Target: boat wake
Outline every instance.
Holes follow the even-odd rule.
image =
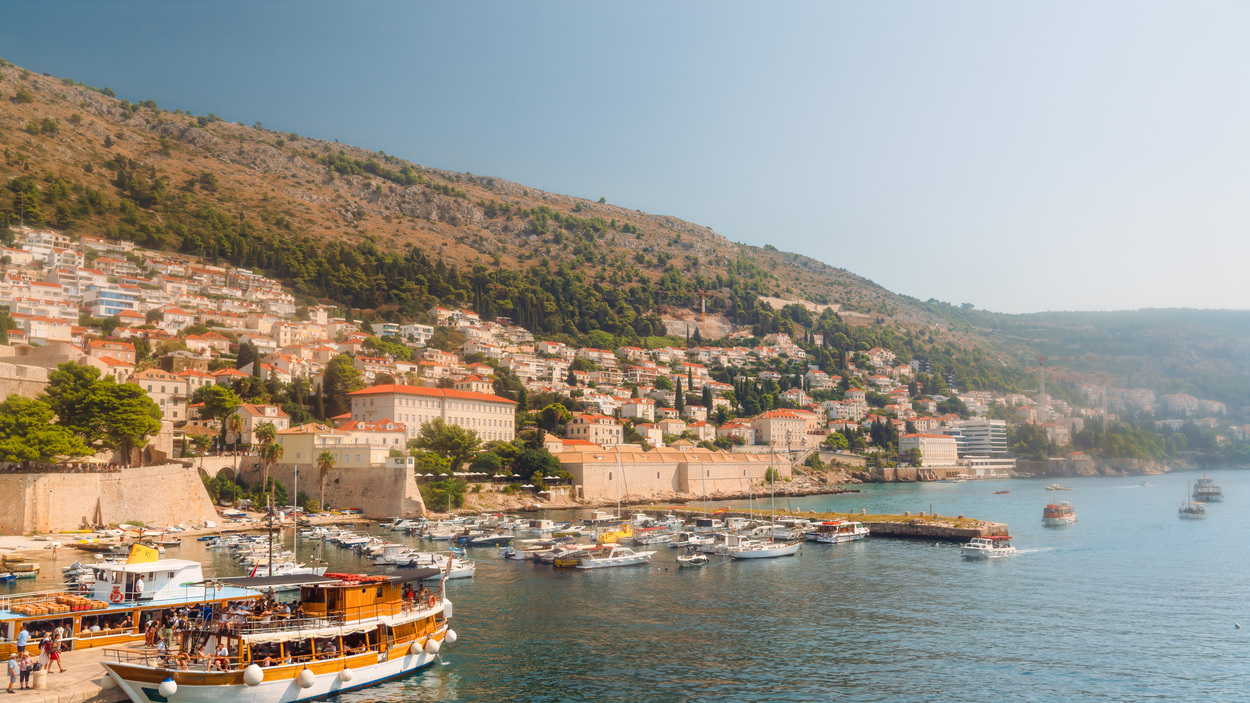
[[[1044,548],[1017,549],[1016,554],[1019,555],[1026,555],[1054,551],[1058,549],[1057,547],[1048,547]]]

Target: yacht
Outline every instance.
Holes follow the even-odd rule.
[[[727,554],[734,559],[756,559],[773,558],[796,555],[802,545],[802,541],[788,542],[765,542],[746,539],[728,547]]]
[[[1043,525],[1048,526],[1060,526],[1072,524],[1077,522],[1077,517],[1073,506],[1067,501],[1062,501],[1046,505],[1043,512]]]
[[[1183,519],[1202,519],[1206,517],[1206,512],[1204,504],[1200,502],[1195,502],[1191,501],[1182,503],[1178,510],[1178,516]]]
[[[1014,555],[1016,550],[1008,536],[974,537],[970,542],[961,546],[962,556],[969,559],[986,559]]]

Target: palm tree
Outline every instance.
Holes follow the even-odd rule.
[[[237,479],[238,467],[237,446],[243,430],[243,418],[238,412],[234,412],[228,416],[226,421],[227,431],[233,437],[232,450],[235,455],[234,462],[234,472]]]
[[[262,451],[262,462],[264,466],[264,476],[262,484],[263,488],[268,491],[268,500],[271,505],[272,502],[272,489],[269,484],[269,468],[271,464],[276,464],[283,456],[284,452],[284,448],[282,444],[274,443],[268,443],[263,446]]]
[[[210,442],[209,436],[205,434],[195,434],[190,437],[190,442],[194,447],[200,459],[200,469],[203,470],[203,459],[204,453]]]
[[[335,455],[328,451],[322,451],[317,458],[317,465],[319,470],[320,488],[320,509],[324,511],[326,509],[324,496],[326,484],[330,470],[332,469],[335,463]]]
[[[257,438],[263,445],[270,444],[275,441],[277,432],[276,426],[272,423],[267,421],[258,424],[255,429],[255,434]]]

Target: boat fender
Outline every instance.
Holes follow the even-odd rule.
[[[172,677],[168,677],[158,686],[158,693],[165,698],[169,698],[175,695],[178,689],[178,686]]]
[[[313,672],[307,668],[304,668],[297,674],[296,683],[302,688],[306,689],[312,687],[315,682],[315,676]]]
[[[345,683],[350,682],[354,676],[354,672],[348,666],[339,672],[338,676],[339,680]]]
[[[427,607],[432,608],[436,606],[437,600],[436,596],[430,595],[427,599]]]
[[[451,629],[447,629],[445,636],[444,641],[449,644],[453,644],[457,641],[458,637],[456,632]]]
[[[425,652],[431,656],[436,655],[439,653],[441,646],[441,642],[430,637],[426,642],[424,648]]]
[[[117,682],[110,674],[106,673],[102,680],[100,685],[102,690],[111,690],[117,688]]]
[[[418,641],[414,641],[410,647],[409,653],[414,656],[418,656],[424,652],[422,643]]]
[[[254,663],[246,667],[243,673],[243,679],[245,684],[249,686],[257,686],[264,680],[264,674],[260,666]]]

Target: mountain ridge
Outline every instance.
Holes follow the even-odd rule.
[[[421,267],[458,266],[462,277],[481,269],[545,277],[562,269],[605,300],[592,319],[628,331],[630,316],[659,315],[666,306],[697,310],[706,296],[710,310],[741,326],[760,317],[753,307],[765,296],[835,306],[846,324],[875,326],[879,337],[909,336],[952,357],[976,351],[994,364],[1023,368],[1021,360],[1052,350],[1090,352],[1111,344],[1140,346],[1113,369],[1151,368],[1164,378],[1151,381],[1161,388],[1216,388],[1221,399],[1245,405],[1250,383],[1246,380],[1248,327],[1216,344],[1207,341],[1228,321],[1180,311],[1203,324],[1139,311],[1124,313],[1194,337],[1147,364],[1146,330],[1135,328],[1111,336],[1078,332],[1096,313],[1054,311],[1011,316],[897,294],[866,278],[806,255],[729,241],[713,229],[677,218],[534,188],[506,179],[427,167],[378,151],[176,111],[161,110],[155,101],[132,103],[70,80],[37,74],[6,62],[0,66],[0,175],[8,189],[0,197],[0,211],[27,216],[30,204],[48,225],[73,233],[98,233],[207,258],[233,256],[260,266],[276,266],[270,253],[253,249],[340,245],[328,267],[366,246],[401,257],[418,247],[425,255],[409,262],[405,275],[418,277]],[[285,272],[305,295],[330,300],[327,283],[302,276],[298,256]],[[535,296],[496,313],[526,310],[533,320],[552,315],[552,297]],[[355,295],[354,301],[384,316],[394,314],[403,290],[387,297]],[[491,306],[493,293],[516,293],[521,283],[505,290],[490,281],[460,287]],[[351,291],[391,285],[379,278],[352,284]],[[638,332],[661,334],[662,324],[634,325]],[[1211,376],[1232,378],[1234,383],[1208,384]],[[554,329],[578,332],[564,320]],[[1186,367],[1187,357],[1205,360]],[[1091,365],[1091,373],[1111,373]]]

